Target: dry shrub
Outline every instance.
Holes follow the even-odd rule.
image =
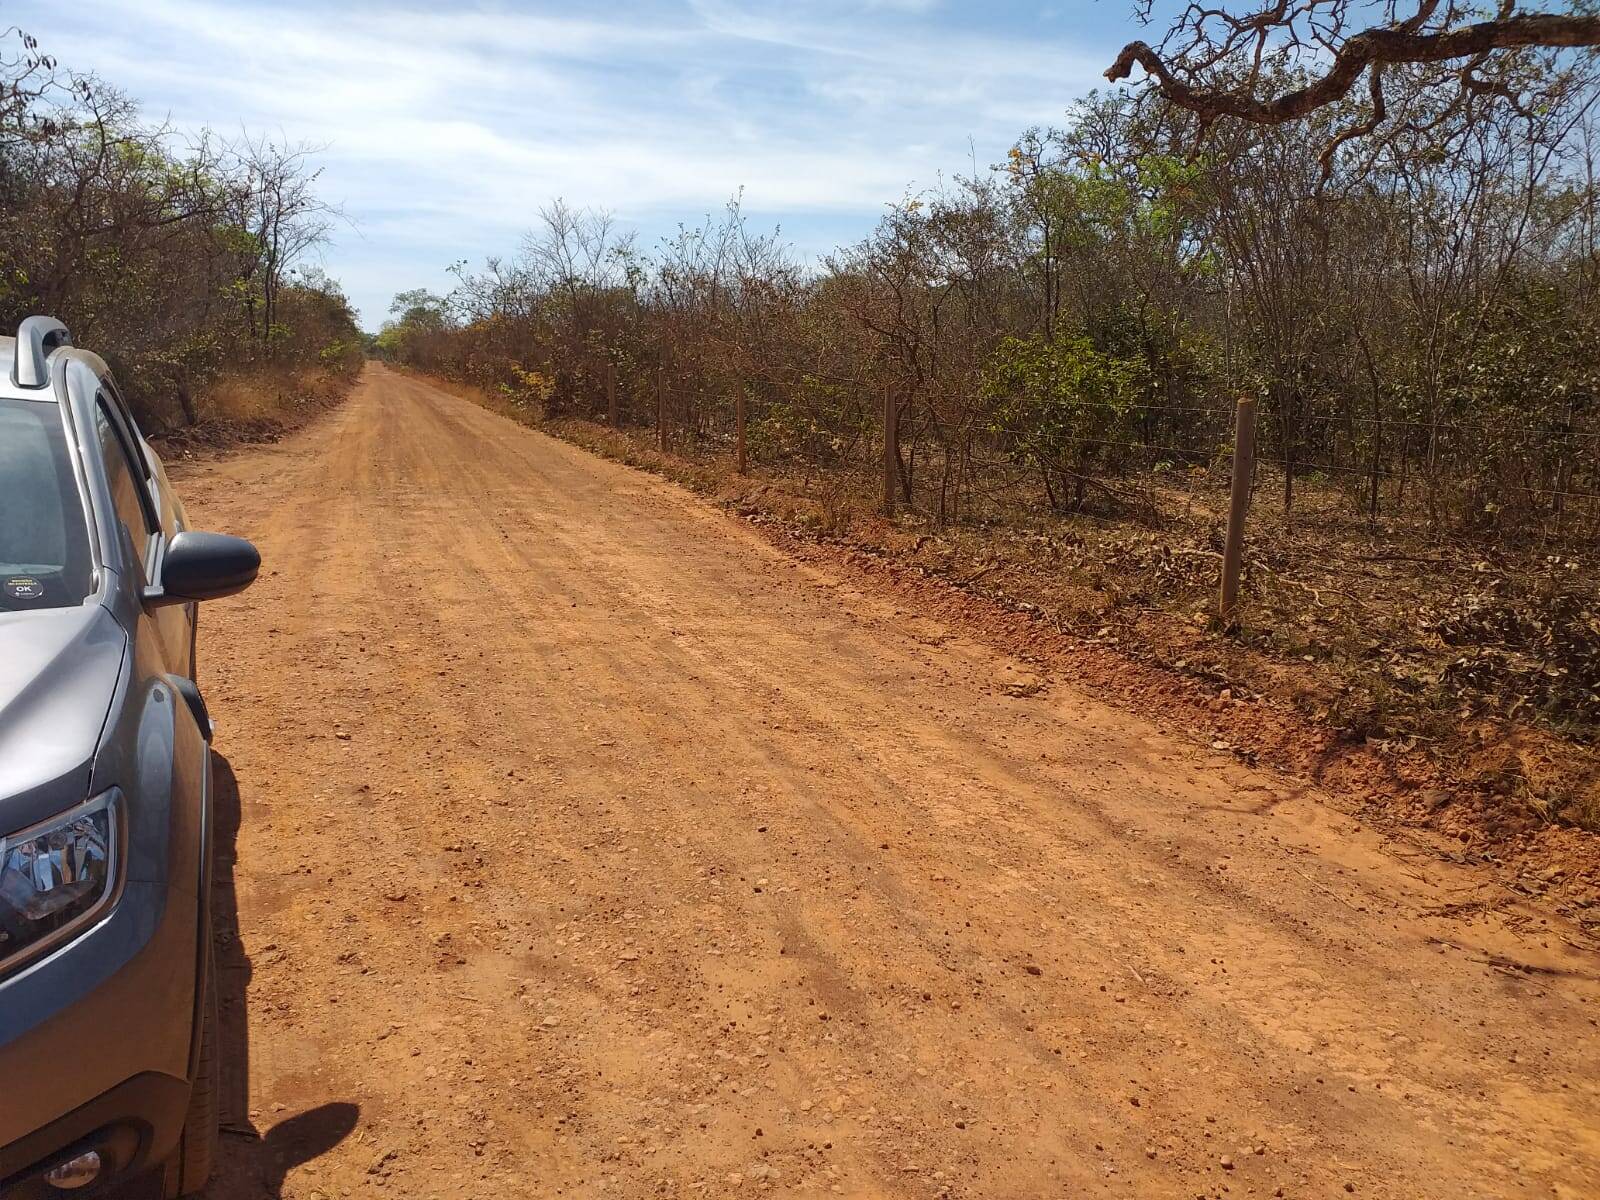
[[[835,477],[827,479],[820,489],[817,498],[817,515],[818,529],[823,535],[832,537],[846,535],[851,528],[857,515],[858,501],[849,485],[849,480]]]
[[[313,369],[285,369],[263,368],[219,379],[206,389],[199,402],[200,420],[229,422],[281,421],[291,419],[310,404],[325,403],[342,395],[348,384],[344,378]]]
[[[1591,787],[1582,794],[1570,799],[1558,814],[1561,819],[1583,829],[1593,832],[1600,832],[1600,787]]]
[[[183,456],[202,451],[224,450],[235,445],[273,441],[345,397],[356,379],[354,373],[334,372],[309,367],[297,368],[255,368],[215,380],[196,399],[198,422],[192,426],[181,422],[147,427],[147,431],[164,447],[162,453]]]

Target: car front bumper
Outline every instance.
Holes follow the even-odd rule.
[[[137,1172],[164,1157],[178,1139],[187,1106],[194,1037],[200,916],[194,896],[160,885],[128,883],[110,914],[84,935],[13,976],[0,980],[0,1198],[18,1200],[38,1195],[63,1195],[43,1183],[39,1174],[83,1149],[99,1149],[108,1166],[103,1178]]]

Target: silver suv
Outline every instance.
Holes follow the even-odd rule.
[[[140,433],[103,360],[77,348],[59,321],[33,316],[0,342],[0,1196],[28,1200],[99,1186],[156,1168],[166,1197],[191,1195],[206,1184],[217,1139],[216,1015],[209,910],[212,827],[211,724],[195,682],[195,602],[235,593],[253,582],[260,560],[248,541],[190,530],[161,463]]]

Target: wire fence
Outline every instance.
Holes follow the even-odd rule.
[[[1258,466],[1308,480],[1321,475],[1393,488],[1414,485],[1431,494],[1503,494],[1527,497],[1550,507],[1600,502],[1600,429],[1462,419],[1315,412],[1284,414],[1267,410],[1262,413]],[[980,404],[957,420],[942,419],[934,405],[918,405],[913,419],[901,419],[902,442],[918,446],[930,434],[939,451],[992,471],[1001,465],[974,454],[978,447],[1027,446],[1040,458],[1080,456],[1079,470],[1117,475],[1120,464],[1093,461],[1109,452],[1152,460],[1215,467],[1230,459],[1235,409],[1229,405],[1138,403],[1112,413],[1118,431],[1146,429],[1154,436],[1143,438],[1056,430],[1049,422],[1031,428],[985,418]],[[719,437],[732,433],[735,405],[704,386],[687,387],[669,371],[650,370],[634,379],[632,417],[649,425],[660,419],[679,430]],[[881,446],[881,398],[874,398],[870,381],[821,371],[774,383],[814,383],[853,394],[852,422],[829,429],[826,410],[811,414],[812,427],[806,427],[803,407],[795,415],[800,452],[835,458],[843,445],[870,460],[873,441]],[[759,425],[768,406],[752,392],[748,421]],[[1536,477],[1544,472],[1560,476],[1544,484]],[[1488,461],[1486,446],[1505,461]],[[665,392],[657,413],[656,388]]]

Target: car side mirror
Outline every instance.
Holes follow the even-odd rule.
[[[153,607],[210,600],[241,592],[255,580],[260,566],[259,553],[249,541],[223,534],[183,530],[171,539],[161,562],[158,585],[147,590],[146,603]]]

